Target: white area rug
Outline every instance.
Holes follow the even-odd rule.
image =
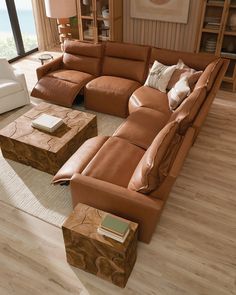
[[[51,184],[52,176],[31,167],[3,158],[0,150],[0,201],[4,202],[54,225],[60,227],[72,210],[70,191],[69,187],[55,186]],[[97,115],[98,129],[98,133],[104,135],[111,135],[123,121],[123,119],[99,113]],[[0,116],[0,129],[2,128],[34,106],[30,105],[9,113]],[[83,110],[83,107],[74,107],[77,109]]]

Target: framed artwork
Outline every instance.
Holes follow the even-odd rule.
[[[187,24],[188,18],[189,6],[190,0],[131,0],[131,17],[136,18],[155,20],[163,21],[168,22],[183,23]]]

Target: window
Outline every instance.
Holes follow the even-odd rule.
[[[0,57],[6,58],[11,61],[37,50],[37,40],[35,28],[34,18],[32,8],[31,0],[0,0]]]

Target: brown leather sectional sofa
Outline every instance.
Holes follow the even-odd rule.
[[[53,179],[54,183],[60,183],[69,182],[74,206],[79,202],[110,212],[139,223],[139,240],[146,242],[150,241],[172,186],[179,173],[188,152],[195,139],[206,116],[228,66],[228,60],[214,57],[215,56],[179,52],[143,46],[124,44],[107,43],[105,47],[98,45],[99,50],[105,51],[101,66],[102,74],[95,78],[89,77],[90,82],[84,82],[85,106],[98,111],[121,116],[128,116],[124,123],[120,126],[112,136],[98,136],[86,141],[58,172]],[[180,57],[186,64],[194,69],[203,71],[192,92],[174,112],[169,109],[167,94],[143,85],[146,78],[149,66],[156,60],[168,65],[176,64]],[[51,79],[53,72],[60,73],[58,67],[52,68],[60,62],[56,61],[50,65],[46,65],[38,71],[39,79],[44,72],[50,73],[40,79],[33,92],[42,90],[42,85],[46,86],[46,79]],[[65,47],[66,53],[71,46],[69,42]],[[48,93],[45,89],[43,97],[48,97]],[[100,54],[96,53],[95,59],[100,59]],[[73,100],[71,95],[69,100],[71,105]],[[58,96],[50,97],[56,100]],[[63,103],[62,96],[59,103]]]

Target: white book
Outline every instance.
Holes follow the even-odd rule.
[[[53,132],[59,127],[63,124],[63,120],[60,118],[53,116],[45,114],[43,114],[39,116],[39,117],[32,121],[31,125],[36,128],[44,130],[48,132]]]
[[[130,231],[129,229],[124,236],[125,237],[121,237],[115,234],[105,230],[100,227],[98,227],[97,230],[98,233],[102,235],[106,236],[115,240],[119,242],[124,243],[124,242],[126,239]]]

